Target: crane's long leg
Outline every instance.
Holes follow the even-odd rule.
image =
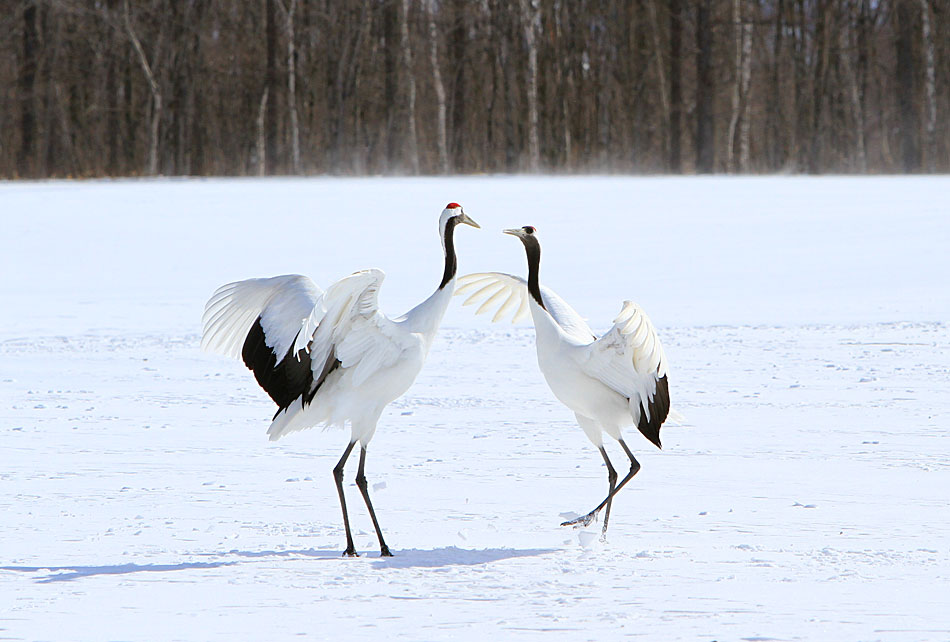
[[[600,450],[608,469],[608,480],[609,484],[608,499],[605,508],[601,540],[605,540],[612,502],[612,497],[615,491],[616,483],[618,476],[608,457],[605,449],[601,446]]]
[[[627,446],[621,438],[619,442],[631,463],[629,471],[616,487],[612,487],[606,498],[594,509],[585,515],[570,521],[562,522],[562,526],[572,525],[576,527],[589,525],[596,517],[601,509],[608,505],[607,513],[604,524],[603,533],[606,534],[607,520],[609,516],[609,508],[613,498],[627,483],[640,470],[641,466]]]
[[[361,492],[369,512],[378,537],[382,557],[388,557],[393,556],[385,542],[368,492],[368,487],[367,480],[364,473],[365,466],[366,450],[365,446],[361,447],[359,466],[356,481],[357,485]]]
[[[347,547],[343,554],[345,556],[359,556],[355,549],[349,523],[343,486],[343,473],[345,464],[356,442],[354,441],[349,443],[337,465],[333,468],[333,474],[339,496],[342,511],[347,543]]]

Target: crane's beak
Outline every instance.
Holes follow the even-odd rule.
[[[523,235],[524,231],[520,228],[513,228],[511,229],[503,229],[503,233],[519,237]]]
[[[472,227],[480,229],[480,225],[475,222],[474,220],[469,217],[463,212],[459,217],[459,223],[463,223],[472,226]]]

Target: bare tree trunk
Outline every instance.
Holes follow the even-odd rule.
[[[449,172],[448,159],[446,122],[446,95],[439,66],[438,43],[438,32],[435,20],[435,0],[425,0],[428,17],[430,47],[429,51],[437,100],[438,115],[437,120],[439,167],[439,171],[444,174]]]
[[[913,12],[911,2],[907,0],[901,0],[896,3],[897,7],[896,33],[896,64],[898,95],[898,104],[900,115],[900,126],[902,169],[906,172],[918,171],[920,158],[917,137],[918,120],[915,97],[915,84],[916,72],[914,63],[913,50],[915,40]]]
[[[277,98],[278,86],[277,63],[277,39],[276,6],[277,0],[265,0],[265,28],[266,50],[265,85],[268,96],[264,117],[266,154],[265,158],[266,164],[265,171],[269,174],[275,174],[277,166],[277,131],[278,125],[277,116]]]
[[[775,18],[772,53],[772,64],[766,108],[766,118],[768,137],[767,167],[773,171],[781,167],[783,160],[783,151],[782,138],[784,133],[782,125],[781,100],[781,67],[783,63],[783,32],[785,28],[784,0],[778,0],[775,12]]]
[[[747,96],[751,71],[751,22],[744,18],[742,8],[742,0],[733,0],[733,19],[735,38],[735,58],[734,79],[732,97],[732,111],[727,138],[727,166],[730,171],[744,170],[748,160],[748,130],[745,131],[744,136],[740,135],[740,160],[736,163],[735,152],[735,143],[737,128],[741,120],[748,121],[747,117],[743,120],[743,112],[748,103]],[[743,164],[742,139],[745,145],[745,162]]]
[[[418,151],[418,139],[416,123],[416,88],[412,62],[412,53],[408,17],[410,0],[400,0],[400,10],[399,15],[403,73],[407,86],[407,112],[406,116],[408,123],[408,153],[412,174],[417,175],[420,171]]]
[[[682,75],[682,48],[683,16],[682,0],[670,0],[669,4],[670,16],[670,113],[669,120],[670,138],[669,161],[668,165],[671,172],[678,173],[682,172],[681,149]]]
[[[469,95],[467,87],[467,71],[470,66],[468,17],[467,2],[442,2],[443,20],[448,20],[447,33],[443,32],[445,41],[449,44],[446,57],[450,90],[448,101],[448,148],[451,170],[457,173],[467,171],[470,166],[469,143],[474,142],[465,128],[467,118]]]
[[[381,127],[380,137],[383,144],[383,152],[375,155],[380,159],[376,163],[390,173],[403,159],[397,157],[401,141],[400,137],[401,129],[399,122],[402,92],[396,91],[399,80],[397,73],[397,62],[401,57],[397,47],[397,31],[399,31],[399,15],[401,0],[386,0],[379,3],[378,11],[383,45],[381,50],[383,77],[383,93],[382,102],[385,106],[384,117],[379,119]]]
[[[149,148],[146,173],[151,176],[157,175],[158,171],[159,128],[162,115],[162,96],[161,91],[140,41],[132,27],[129,4],[129,0],[124,0],[124,23],[127,34],[137,54],[151,91],[153,104],[151,121],[149,133]]]
[[[925,138],[924,145],[927,161],[927,169],[932,172],[936,170],[936,132],[937,112],[934,43],[931,32],[930,9],[928,0],[920,0],[922,21],[923,50],[925,63]]]
[[[528,169],[532,172],[538,172],[540,168],[540,149],[539,126],[538,97],[538,46],[537,41],[540,30],[540,11],[538,0],[520,0],[523,27],[528,56],[528,81],[527,94],[528,116]]]
[[[490,171],[495,168],[496,150],[498,140],[495,115],[500,83],[498,55],[489,49],[488,54],[488,64],[490,68],[490,74],[485,75],[491,79],[490,88],[487,93],[488,97],[485,118],[486,139],[484,157],[485,168]],[[497,32],[495,25],[495,17],[490,0],[481,0],[482,9],[486,17],[485,22],[485,41],[490,42],[496,42]]]
[[[19,176],[29,176],[34,173],[33,162],[34,141],[36,132],[34,93],[36,70],[36,62],[39,46],[37,23],[37,7],[35,3],[29,1],[23,9],[23,63],[19,78],[19,86],[21,106],[20,121],[21,138],[17,162]]]
[[[105,61],[107,66],[105,88],[105,98],[107,118],[105,128],[105,133],[107,153],[105,167],[107,176],[114,176],[118,174],[118,137],[119,129],[118,124],[115,120],[119,112],[118,102],[117,69],[117,61],[113,59]]]
[[[840,33],[840,58],[843,66],[844,72],[848,79],[848,94],[850,98],[852,114],[854,122],[854,149],[856,168],[859,172],[867,173],[867,164],[864,129],[864,116],[858,78],[851,63],[851,52],[852,48],[849,36],[849,30],[843,28]]]
[[[557,31],[557,38],[562,58],[562,64],[557,65],[556,85],[560,90],[560,110],[561,130],[560,135],[563,157],[562,169],[573,169],[573,144],[571,114],[569,107],[569,101],[573,91],[573,75],[571,67],[571,61],[572,52],[563,26],[564,22],[561,15],[562,10],[559,6],[555,13],[556,17],[555,27]],[[565,40],[569,46],[564,46]]]
[[[696,42],[696,60],[697,76],[696,99],[696,132],[695,136],[696,162],[696,171],[700,173],[711,173],[714,169],[714,157],[715,123],[713,119],[714,83],[712,71],[712,39],[710,13],[712,4],[711,0],[700,0],[698,4],[695,36]]]
[[[750,162],[750,132],[751,128],[750,109],[750,94],[753,28],[752,18],[748,16],[743,24],[743,46],[742,50],[740,115],[739,124],[739,171],[748,171]]]
[[[289,0],[289,6],[286,11],[287,53],[288,95],[289,111],[291,132],[292,164],[293,173],[298,176],[301,172],[299,120],[298,116],[296,92],[296,53],[294,17],[297,4],[297,0]]]
[[[651,0],[648,4],[648,11],[650,23],[650,29],[652,36],[658,83],[658,90],[661,106],[661,112],[659,126],[663,134],[661,143],[665,157],[670,147],[670,140],[672,136],[670,129],[670,102],[667,90],[666,73],[662,53],[663,49],[660,38],[660,27],[657,13],[656,0]]]
[[[199,176],[206,174],[205,145],[206,132],[209,126],[208,119],[205,119],[203,91],[191,91],[192,101],[191,108],[192,114],[190,132],[190,149],[189,153],[192,174]],[[201,87],[204,79],[201,64],[203,51],[201,45],[201,28],[194,30],[191,39],[191,56],[192,64],[190,81],[197,87]],[[204,17],[208,13],[206,3],[196,3],[194,7],[196,24],[200,27],[204,24]]]
[[[265,128],[265,114],[267,106],[269,90],[265,87],[260,100],[257,118],[257,141],[256,145],[257,157],[257,172],[258,176],[266,176],[266,164],[267,150]]]
[[[794,171],[803,171],[807,166],[806,146],[807,132],[807,104],[806,89],[807,83],[805,10],[804,5],[806,0],[789,0],[794,3],[791,10],[792,40],[794,103],[794,120],[792,150],[789,164]]]
[[[813,96],[812,107],[812,118],[810,135],[811,139],[808,166],[810,173],[819,173],[821,169],[822,134],[821,125],[828,59],[828,51],[827,34],[833,30],[834,26],[829,24],[828,8],[830,0],[818,0],[815,40],[816,41],[815,64],[812,91]]]
[[[521,117],[516,100],[516,93],[520,87],[516,79],[514,56],[509,44],[514,38],[510,31],[504,30],[501,36],[501,45],[499,49],[500,63],[503,73],[503,78],[505,105],[505,114],[503,118],[505,135],[505,170],[511,173],[518,170],[519,153],[522,148],[520,132],[518,126],[521,121]],[[505,16],[499,16],[501,22]]]

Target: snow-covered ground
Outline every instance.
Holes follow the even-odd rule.
[[[185,180],[0,184],[0,639],[45,640],[515,639],[784,640],[948,640],[950,636],[950,222],[949,178],[483,178],[456,179]],[[429,294],[442,276],[436,217],[454,199],[484,228],[457,233],[460,271],[525,271],[522,247],[500,228],[535,224],[543,245],[542,278],[603,331],[627,297],[644,305],[666,342],[673,402],[688,423],[664,427],[662,453],[632,431],[627,436],[644,468],[615,501],[608,543],[600,544],[595,527],[580,532],[560,527],[561,513],[589,511],[606,492],[605,468],[566,408],[553,399],[536,367],[531,326],[492,325],[455,302],[418,382],[384,414],[366,466],[381,524],[397,557],[382,560],[348,467],[350,506],[362,558],[344,560],[341,519],[330,472],[347,441],[345,432],[312,430],[269,444],[264,434],[274,407],[241,364],[198,351],[201,308],[215,286],[237,279],[298,271],[324,285],[355,270],[376,265],[389,274],[379,300],[386,311],[399,314]]]

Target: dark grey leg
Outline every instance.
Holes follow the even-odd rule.
[[[618,441],[630,460],[631,464],[629,472],[616,487],[612,487],[606,498],[594,509],[588,514],[570,521],[563,522],[561,526],[572,525],[576,527],[589,525],[596,517],[601,509],[611,504],[613,498],[641,468],[640,464],[636,459],[622,439]],[[606,532],[607,520],[605,517],[604,532]],[[609,518],[609,507],[607,514]],[[606,460],[606,453],[604,453],[605,458]]]
[[[388,557],[393,556],[385,542],[368,492],[368,484],[364,473],[366,453],[365,446],[360,451],[360,458],[358,471],[356,479],[357,485],[361,492],[369,512],[378,537],[382,557]]]
[[[608,477],[609,487],[608,498],[611,498],[615,492],[616,483],[618,476],[609,459],[605,449],[601,446],[600,451],[608,469]],[[605,514],[603,522],[602,535],[602,540],[605,540],[612,503],[612,499],[608,499],[605,508]]]
[[[347,543],[347,547],[343,554],[345,556],[359,556],[355,549],[350,528],[343,487],[343,474],[344,466],[356,442],[350,442],[338,463],[333,470],[333,474],[339,496],[342,511]]]

